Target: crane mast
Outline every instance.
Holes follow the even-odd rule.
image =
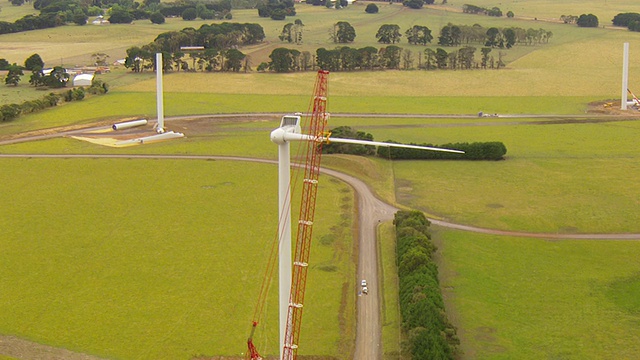
[[[306,160],[304,168],[304,175],[300,213],[298,222],[294,256],[292,280],[283,348],[282,349],[282,360],[296,360],[297,354],[307,277],[308,265],[317,195],[318,181],[320,170],[320,163],[328,115],[326,111],[327,97],[327,87],[328,71],[320,70],[317,75],[313,101],[313,109],[308,122],[308,129],[306,133],[319,139],[315,141],[306,141]]]
[[[281,360],[296,360],[307,277],[308,264],[315,213],[322,147],[328,137],[325,128],[329,116],[326,111],[328,71],[318,70],[312,102],[312,109],[307,126],[303,132],[308,135],[309,140],[305,141],[306,149],[306,159],[304,167],[304,177],[302,187],[302,197],[297,227],[289,301],[287,309],[287,319],[281,346]],[[247,341],[248,350],[244,359],[251,360],[263,360],[253,342],[253,337],[266,300],[266,293],[268,289],[268,280],[273,270],[274,262],[270,260],[267,270],[267,275],[263,284],[254,316],[251,333]]]

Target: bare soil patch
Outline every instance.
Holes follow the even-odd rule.
[[[92,355],[73,352],[69,350],[41,344],[12,336],[0,335],[0,354],[21,359],[36,360],[103,360],[105,359]]]

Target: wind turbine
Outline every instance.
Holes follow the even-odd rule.
[[[463,151],[413,145],[397,144],[382,142],[340,138],[332,138],[328,136],[316,136],[301,133],[300,116],[293,116],[289,115],[282,118],[280,126],[271,132],[271,141],[278,145],[278,166],[279,176],[278,180],[279,196],[279,217],[282,223],[279,227],[279,300],[280,322],[280,344],[284,344],[284,335],[286,324],[287,309],[289,305],[290,287],[292,275],[291,226],[291,209],[289,205],[290,187],[290,141],[309,141],[317,143],[339,143],[394,147],[460,153],[464,153]]]
[[[291,161],[290,156],[290,141],[304,141],[319,145],[330,142],[416,149],[457,153],[464,153],[463,151],[422,146],[340,138],[331,138],[329,134],[320,132],[309,134],[302,134],[300,113],[294,115],[286,115],[282,117],[280,126],[271,132],[270,137],[271,141],[278,145],[278,175],[279,223],[278,227],[279,257],[279,306],[280,360],[289,360],[295,358],[291,353],[296,351],[298,346],[293,341],[290,329],[292,322],[290,310],[302,309],[302,304],[297,304],[291,301],[294,287],[292,271],[293,265],[306,268],[307,264],[303,262],[292,263],[291,213],[290,200],[291,193],[290,182]],[[326,123],[329,114],[323,111],[326,106],[322,105],[318,107],[314,106],[311,123],[315,120]],[[263,359],[257,352],[252,342],[253,332],[258,322],[254,320],[252,333],[248,342],[249,348],[248,357],[253,360]],[[314,100],[326,102],[326,94],[316,93]],[[323,74],[325,83],[328,73],[321,70],[317,73],[319,80]],[[320,127],[310,125],[312,133],[316,129],[324,130],[324,125]],[[317,180],[304,179],[305,182],[317,182]],[[326,83],[323,90],[326,91]],[[302,219],[298,222],[306,222]],[[313,224],[305,224],[309,226]]]

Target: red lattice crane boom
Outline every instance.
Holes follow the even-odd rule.
[[[297,353],[307,277],[308,264],[315,213],[322,147],[328,137],[325,132],[328,116],[326,109],[327,99],[328,71],[320,70],[317,75],[312,102],[312,110],[304,134],[308,135],[308,140],[304,141],[306,148],[306,159],[304,167],[304,177],[302,185],[302,197],[298,221],[293,264],[292,277],[286,323],[282,348],[282,360],[297,360]],[[274,262],[270,261],[267,268],[267,274],[261,290],[252,325],[251,335],[247,341],[248,347],[246,358],[252,360],[263,360],[253,343],[253,336],[263,309],[269,280],[274,268]],[[272,259],[274,251],[272,249]]]
[[[284,342],[282,351],[284,360],[295,360],[297,356],[297,351],[300,332],[307,276],[308,265],[317,195],[318,181],[320,170],[320,163],[325,135],[325,129],[329,115],[326,111],[328,71],[319,70],[314,91],[313,108],[308,125],[307,133],[319,140],[306,142],[307,153],[304,169],[304,177],[302,191],[302,198],[298,223],[293,265],[293,273]]]

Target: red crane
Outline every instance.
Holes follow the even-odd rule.
[[[308,264],[317,196],[318,181],[320,170],[320,163],[323,145],[327,138],[325,130],[329,114],[326,112],[328,71],[318,70],[314,92],[312,110],[304,133],[317,140],[306,141],[306,159],[304,167],[304,178],[302,186],[302,197],[295,244],[292,279],[284,339],[282,346],[282,360],[297,360],[297,354],[307,277]],[[266,289],[268,285],[263,284],[260,296],[254,317],[251,334],[248,340],[248,351],[246,359],[259,360],[263,359],[254,346],[252,338],[258,323],[263,304],[266,299]],[[274,262],[270,260],[267,270],[266,282],[273,272]]]

